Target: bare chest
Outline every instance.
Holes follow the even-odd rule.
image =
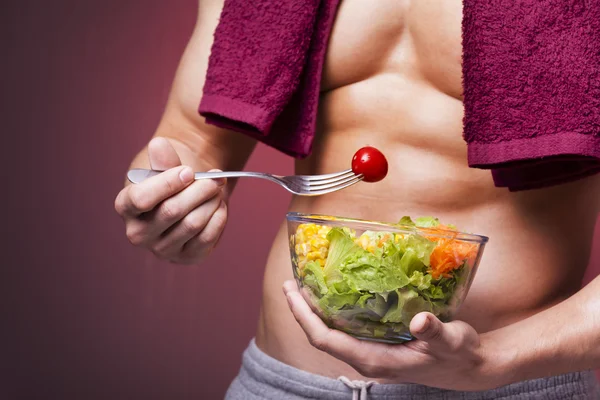
[[[412,80],[424,80],[439,90],[454,97],[460,98],[462,94],[461,85],[461,36],[462,4],[460,0],[341,0],[335,23],[330,39],[324,70],[322,89],[327,91],[365,80],[378,74],[386,73],[397,74]]]

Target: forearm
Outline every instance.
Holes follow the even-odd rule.
[[[494,331],[481,335],[482,347],[486,352],[484,357],[490,366],[490,373],[500,377],[502,384],[578,371],[600,368],[600,276],[577,293],[566,300],[544,311],[522,321]]]
[[[199,4],[198,21],[179,64],[164,113],[153,137],[165,137],[170,141],[177,152],[183,165],[189,166],[196,171],[206,171],[211,169],[232,170],[239,170],[243,168],[255,146],[256,141],[244,135],[206,124],[204,118],[199,115],[197,110],[201,97],[214,32],[222,6],[222,0],[201,0]],[[131,167],[150,168],[146,147],[139,152],[131,163]],[[235,180],[229,180],[228,185],[228,195],[233,188]]]

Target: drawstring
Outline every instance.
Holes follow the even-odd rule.
[[[352,390],[353,395],[352,400],[368,400],[368,389],[377,382],[371,381],[360,381],[356,380],[352,381],[344,376],[337,378],[348,387]]]

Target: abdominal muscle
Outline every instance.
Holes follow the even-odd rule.
[[[382,182],[360,183],[339,192],[319,197],[295,197],[290,204],[290,211],[343,216],[382,221],[395,222],[405,215],[415,216],[432,215],[465,231],[486,235],[490,239],[470,291],[456,318],[467,322],[481,333],[515,322],[552,305],[578,290],[588,261],[598,207],[599,179],[594,177],[547,189],[514,193],[494,187],[490,172],[469,168],[462,133],[463,106],[460,96],[460,30],[461,6],[458,0],[377,1],[368,3],[363,0],[344,0],[340,8],[330,42],[320,103],[319,126],[311,157],[296,164],[297,173],[306,174],[328,173],[348,169],[354,151],[366,145],[377,147],[387,156],[390,172]],[[356,380],[363,378],[349,366],[311,347],[289,310],[281,288],[283,281],[293,278],[288,246],[287,227],[283,220],[267,261],[262,306],[256,340],[258,347],[272,357],[300,369],[335,378],[343,374]]]

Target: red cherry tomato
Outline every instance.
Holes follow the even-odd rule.
[[[380,151],[373,147],[368,146],[360,149],[354,154],[352,161],[352,171],[356,174],[361,174],[365,177],[362,179],[366,182],[376,182],[381,180],[386,176],[388,169],[388,164],[386,158]]]

